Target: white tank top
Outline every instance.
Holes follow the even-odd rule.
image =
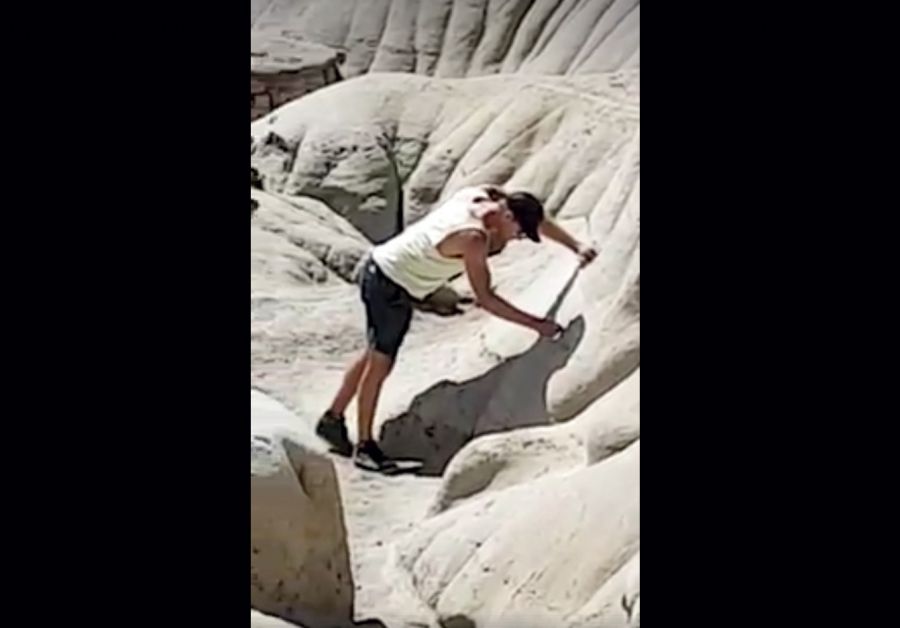
[[[450,258],[442,256],[436,248],[449,234],[466,229],[476,229],[487,232],[481,220],[475,213],[475,203],[489,200],[487,193],[478,186],[461,189],[425,216],[391,239],[375,247],[372,252],[372,258],[385,275],[404,289],[414,298],[422,299],[439,288],[450,279],[465,271],[463,258]]]

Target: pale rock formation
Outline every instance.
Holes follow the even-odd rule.
[[[348,626],[353,618],[353,584],[339,486],[333,463],[325,453],[321,442],[308,432],[300,431],[289,433],[282,429],[267,430],[261,426],[268,422],[277,423],[286,421],[281,415],[290,413],[278,403],[256,392],[251,392],[251,413],[258,416],[250,420],[258,426],[251,434],[251,606],[262,612],[315,628],[329,626]]]

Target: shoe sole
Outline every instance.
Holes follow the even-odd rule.
[[[368,465],[359,461],[354,458],[354,465],[359,469],[375,473],[379,473],[387,475],[392,475],[400,471],[400,467],[395,465],[386,466],[380,467],[374,464]]]

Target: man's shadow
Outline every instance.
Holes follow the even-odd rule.
[[[406,412],[388,420],[382,425],[379,443],[388,455],[401,459],[421,461],[421,466],[410,470],[427,475],[440,475],[452,457],[470,440],[483,434],[548,424],[546,393],[549,377],[566,364],[584,336],[585,324],[583,317],[578,315],[557,339],[541,338],[525,352],[506,360],[480,376],[463,382],[441,381],[414,398]],[[558,295],[547,316],[553,318],[573,285],[579,272],[575,271]]]

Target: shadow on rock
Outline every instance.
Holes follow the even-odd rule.
[[[454,615],[441,620],[440,623],[441,628],[476,628],[476,624],[469,618],[463,615]]]
[[[441,381],[417,396],[406,412],[385,422],[382,427],[379,441],[386,453],[394,457],[421,461],[420,473],[426,475],[440,475],[452,457],[468,442],[478,435],[549,424],[546,396],[548,382],[553,373],[565,366],[583,338],[585,330],[585,319],[581,315],[573,320],[558,339],[541,338],[528,350],[501,363],[480,376],[463,382]],[[572,275],[547,315],[553,317],[574,282],[576,274]]]

